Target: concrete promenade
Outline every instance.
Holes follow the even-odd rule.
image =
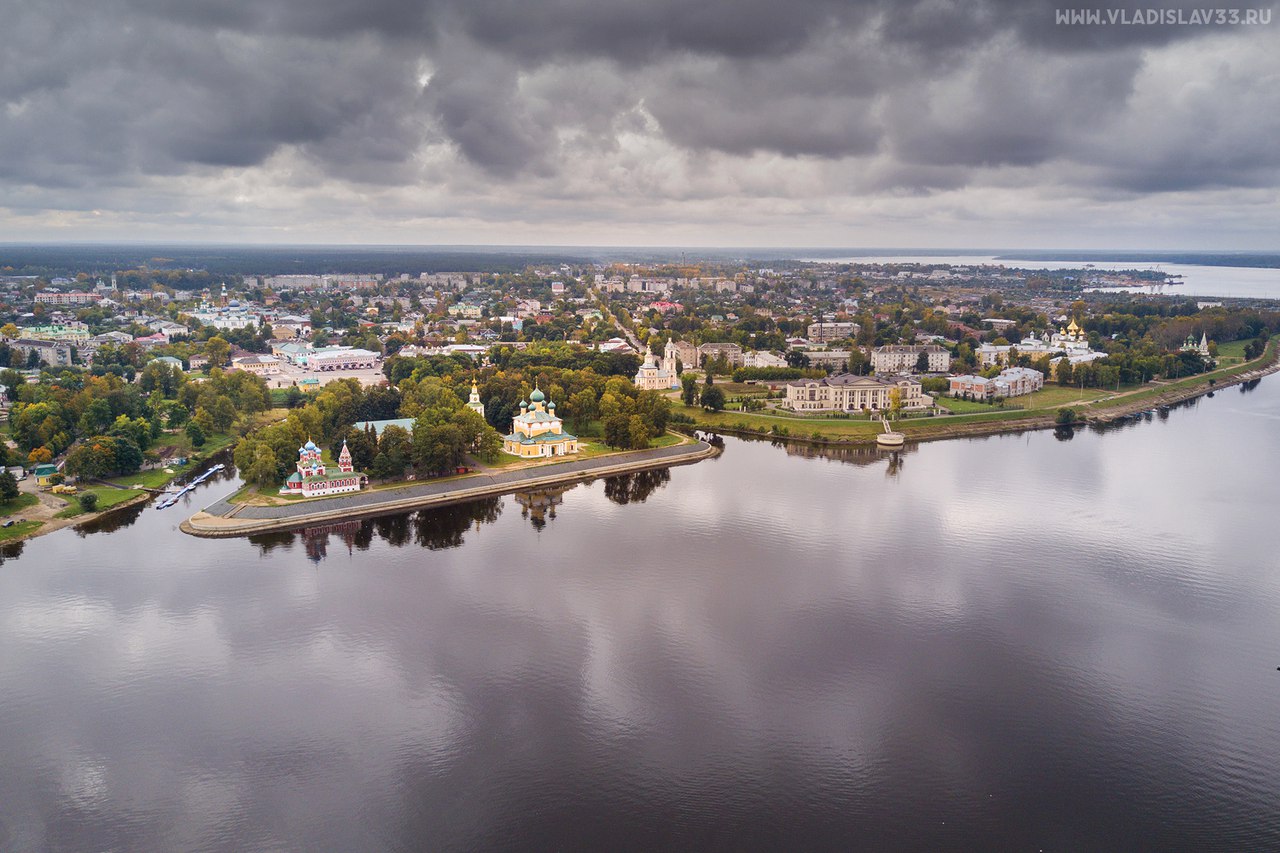
[[[437,506],[523,490],[699,461],[715,454],[717,450],[705,442],[697,441],[674,446],[627,452],[589,459],[549,463],[515,470],[480,473],[461,478],[413,483],[398,487],[273,506],[236,505],[222,498],[181,523],[180,527],[185,533],[206,537],[234,537]]]

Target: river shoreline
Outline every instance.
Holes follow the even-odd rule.
[[[45,518],[25,518],[20,520],[37,520],[41,522],[40,526],[24,534],[0,541],[0,547],[23,542],[70,527],[74,527],[95,522],[114,513],[137,506],[153,499],[154,494],[144,493],[107,509],[59,519],[55,514]]]
[[[0,546],[28,541],[66,528],[93,524],[120,512],[148,503],[163,494],[166,489],[179,479],[196,474],[221,457],[225,457],[229,461],[231,447],[224,446],[205,455],[193,456],[189,464],[174,473],[157,486],[139,487],[141,493],[122,502],[103,509],[81,513],[68,517],[59,517],[57,513],[73,505],[78,496],[68,496],[67,504],[59,510],[46,507],[44,512],[24,512],[17,515],[16,521],[40,521],[41,525],[23,534],[1,541]],[[116,485],[107,481],[97,480],[92,483],[128,490],[136,490],[132,487]]]
[[[1131,394],[1135,399],[1129,400],[1124,396],[1059,407],[1074,409],[1085,418],[1075,425],[1091,422],[1106,423],[1156,408],[1182,402],[1275,373],[1280,371],[1280,347],[1274,339],[1268,347],[1268,355],[1261,358],[1249,369],[1227,375],[1208,373],[1195,380],[1181,380],[1176,387],[1161,392],[1156,385]],[[1048,429],[1059,426],[1054,411],[1024,417],[993,414],[989,421],[948,424],[945,418],[899,422],[895,427],[906,434],[908,444]],[[875,435],[826,438],[798,435],[783,435],[762,431],[742,430],[723,425],[696,423],[681,426],[702,432],[822,447],[867,447],[876,445]]]
[[[483,473],[441,483],[419,483],[381,492],[358,493],[279,507],[253,507],[244,504],[230,505],[224,500],[217,501],[180,523],[179,529],[190,535],[206,538],[238,537],[447,505],[529,489],[540,488],[697,462],[717,455],[719,450],[706,442],[697,441],[666,448],[626,452],[590,460],[572,461],[497,473]],[[352,505],[352,499],[360,500],[360,505]]]
[[[718,450],[699,442],[699,450],[653,461],[626,461],[623,453],[599,459],[599,465],[562,474],[539,474],[540,468],[528,468],[519,483],[490,483],[456,489],[440,494],[393,497],[415,486],[387,491],[388,499],[354,509],[313,510],[278,519],[253,519],[198,512],[179,524],[180,530],[198,537],[230,537],[292,529],[307,525],[439,506],[531,488],[575,482],[678,464],[688,464],[716,454]],[[1134,393],[1132,402],[1122,397],[1070,406],[1084,416],[1085,422],[1106,423],[1156,408],[1179,403],[1280,371],[1280,348],[1273,340],[1265,357],[1252,368],[1225,376],[1210,374],[1160,393],[1158,386]],[[944,420],[910,421],[901,425],[909,444],[1050,429],[1058,426],[1055,414],[1045,413],[1023,417],[992,417],[991,421],[948,425]],[[686,425],[690,430],[820,447],[874,447],[875,437],[816,438],[736,429],[724,425],[694,424]],[[65,519],[47,518],[38,528],[0,544],[19,543],[67,528],[89,523],[152,500],[156,495],[146,493],[105,510]],[[320,501],[290,506],[295,510],[318,505]]]

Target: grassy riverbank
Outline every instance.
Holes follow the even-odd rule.
[[[1181,380],[1152,382],[1138,386],[1123,386],[1118,390],[1053,386],[1014,401],[1021,408],[1002,408],[945,399],[938,401],[946,407],[955,402],[958,413],[909,417],[894,421],[894,428],[917,440],[976,435],[1051,424],[1060,408],[1072,408],[1087,418],[1093,416],[1111,417],[1118,412],[1193,396],[1231,382],[1240,375],[1275,365],[1280,336],[1273,337],[1263,355],[1249,362],[1236,361],[1210,372]],[[870,442],[882,429],[879,423],[858,418],[797,416],[784,413],[709,412],[698,407],[676,403],[673,410],[693,419],[695,428],[716,432],[758,434],[814,441]]]
[[[97,498],[95,513],[104,512],[139,498],[148,495],[145,491],[133,489],[120,489],[107,486],[94,486],[80,490],[76,496],[71,496],[66,507],[56,514],[56,518],[75,518],[86,513],[79,499],[83,494],[94,494]]]
[[[38,499],[35,494],[27,493],[20,493],[16,498],[4,504],[0,505],[0,518],[4,518],[26,509],[38,503]]]
[[[18,521],[8,527],[0,527],[0,542],[7,542],[27,538],[44,525],[44,522],[33,520]]]
[[[164,432],[152,448],[161,451],[164,457],[184,457],[184,464],[149,469],[95,483],[81,483],[75,495],[60,495],[26,492],[6,506],[0,507],[0,519],[13,514],[19,517],[12,526],[0,529],[0,542],[15,541],[53,532],[67,526],[82,524],[106,513],[149,499],[153,490],[163,489],[175,480],[192,473],[214,456],[227,450],[239,440],[241,432],[281,418],[288,412],[284,409],[274,409],[256,414],[244,420],[236,430],[210,435],[200,448],[194,447],[184,430]],[[80,498],[86,494],[95,494],[98,503],[92,512],[84,510]]]

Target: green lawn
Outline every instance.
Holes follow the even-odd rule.
[[[171,447],[173,455],[189,457],[196,455],[206,455],[217,452],[234,443],[238,440],[239,436],[233,432],[229,433],[216,433],[207,437],[204,445],[198,449],[193,447],[190,438],[183,429],[172,432],[165,432],[153,442],[153,448]]]
[[[1042,390],[1031,394],[1015,398],[1009,402],[1026,409],[1040,409],[1064,407],[1077,405],[1115,393],[1112,389],[1087,388],[1081,389],[1077,386],[1062,386],[1046,384]]]
[[[937,397],[938,404],[957,414],[965,414],[969,413],[999,411],[999,407],[989,403],[948,397]]]
[[[240,438],[239,434],[233,433],[216,433],[208,437],[204,445],[197,449],[192,448],[189,454],[193,454],[197,456],[206,458],[235,444]],[[187,446],[191,447],[188,440]]]
[[[1245,347],[1251,342],[1248,340],[1238,340],[1219,344],[1217,348],[1219,366],[1225,367],[1240,363],[1244,361],[1244,353]]]
[[[488,468],[503,468],[510,467],[523,461],[520,457],[513,456],[500,451],[493,460],[481,460],[483,465]],[[580,446],[587,443],[580,440]]]
[[[579,442],[579,452],[565,459],[586,459],[598,457],[618,452],[601,442]]]
[[[745,429],[768,432],[774,425],[787,428],[790,434],[798,436],[809,436],[813,433],[831,437],[844,436],[870,438],[882,430],[879,423],[843,418],[801,418],[753,413],[727,412],[708,412],[699,407],[676,405],[673,410],[694,419],[696,427],[713,429]]]
[[[231,495],[227,497],[227,501],[232,504],[238,503],[254,494],[263,494],[254,484],[246,483]]]
[[[600,439],[586,440],[579,437],[579,452],[564,459],[576,459],[593,458],[611,453],[623,452],[609,447]],[[493,461],[485,461],[484,465],[489,468],[507,468],[530,460],[502,453]],[[679,435],[668,432],[650,441],[649,447],[653,448],[670,446],[678,443],[683,439]],[[546,459],[548,457],[538,457],[534,460]]]
[[[103,511],[124,503],[146,493],[140,490],[130,489],[119,489],[103,486],[94,486],[81,490],[76,496],[68,496],[68,505],[56,515],[60,518],[72,518],[83,514],[79,500],[79,496],[89,492],[98,496],[97,511]]]
[[[174,473],[168,473],[162,468],[138,472],[128,475],[109,479],[108,482],[128,488],[139,486],[143,488],[156,489],[162,488],[175,478],[193,467],[193,463],[189,462],[183,466],[175,466],[170,469]]]
[[[184,433],[180,435],[166,434],[156,441],[156,446],[161,447],[174,446],[174,454],[187,456],[188,460],[186,464],[179,466],[170,466],[171,474],[162,467],[119,477],[109,478],[108,482],[127,487],[140,486],[144,488],[157,489],[163,488],[171,481],[195,468],[211,455],[227,448],[238,440],[238,436],[230,433],[215,434],[198,450],[193,452],[188,438]]]
[[[38,499],[36,495],[32,493],[21,493],[17,497],[10,501],[0,505],[0,517],[6,517],[20,510],[38,503]]]
[[[9,527],[0,527],[0,541],[5,541],[14,539],[30,533],[42,526],[43,522],[30,520],[26,521],[19,521]]]
[[[580,441],[578,453],[563,457],[554,457],[558,461],[588,459],[626,452],[626,450],[611,448],[602,441]],[[681,436],[668,432],[650,441],[649,447],[653,448],[670,446],[678,443],[682,440]],[[514,462],[526,461],[515,457],[507,457]],[[544,461],[550,457],[539,457],[534,461]],[[508,465],[511,463],[498,463],[502,465]]]
[[[1003,406],[1004,410],[1018,410],[1053,409],[1075,405],[1081,405],[1097,399],[1110,396],[1116,393],[1115,389],[1085,388],[1046,384],[1042,390],[1026,395],[1009,398]],[[965,414],[1002,411],[1002,407],[996,404],[961,400],[943,396],[938,403],[958,414]],[[1139,385],[1121,386],[1120,393],[1137,389]]]
[[[719,388],[728,396],[766,396],[770,390],[765,384],[751,384],[717,380],[714,385]],[[705,385],[699,382],[699,393]]]

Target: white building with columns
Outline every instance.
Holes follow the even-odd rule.
[[[789,382],[786,387],[786,403],[788,408],[798,412],[832,411],[860,412],[865,411],[886,411],[892,406],[895,389],[903,409],[910,410],[926,409],[934,403],[932,397],[923,393],[922,386],[918,380],[905,376],[862,376],[845,373],[819,379],[803,379]]]

